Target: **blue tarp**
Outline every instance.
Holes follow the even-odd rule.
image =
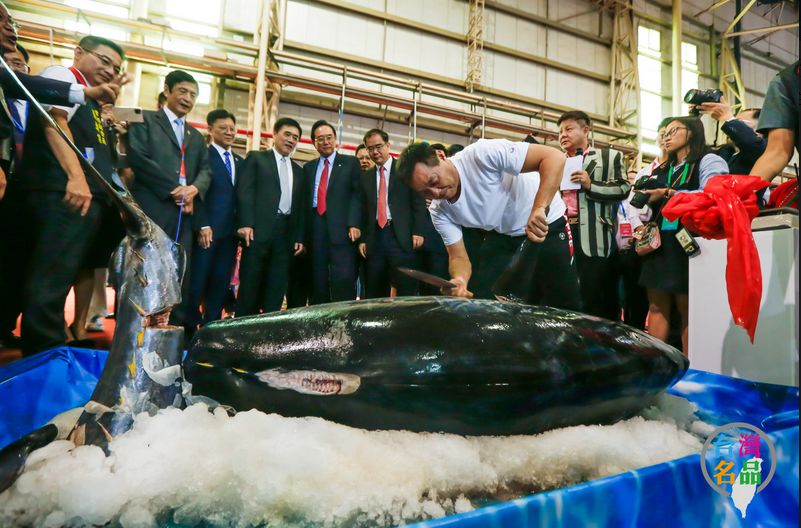
[[[799,429],[798,424],[799,392],[797,388],[758,383],[692,370],[670,392],[688,399],[698,405],[700,418],[717,426],[733,422],[744,422],[757,426],[768,433],[777,448],[777,467],[772,482],[752,500],[744,521],[729,498],[719,495],[704,480],[700,469],[699,454],[570,487],[542,493],[458,515],[418,524],[419,528],[448,527],[471,528],[485,527],[662,526],[747,526],[777,527],[797,526],[799,510],[798,488],[799,484]],[[57,414],[85,403],[90,396],[107,356],[105,351],[61,348],[36,355],[0,368],[0,448],[37,428]],[[769,456],[763,452],[763,467],[769,467]]]

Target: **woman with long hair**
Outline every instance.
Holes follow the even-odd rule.
[[[681,318],[682,351],[687,355],[688,321],[688,257],[674,235],[682,227],[679,221],[669,222],[659,214],[666,201],[677,192],[692,192],[702,190],[709,179],[714,176],[729,173],[727,163],[720,157],[707,151],[703,126],[700,119],[692,117],[675,117],[667,126],[663,135],[665,148],[668,154],[667,161],[654,170],[651,176],[657,183],[657,188],[643,191],[649,195],[649,204],[659,225],[662,246],[643,257],[640,284],[646,288],[649,304],[648,333],[666,342],[669,334],[671,309],[674,303]]]

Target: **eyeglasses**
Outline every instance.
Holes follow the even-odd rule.
[[[6,60],[6,62],[12,69],[20,71],[27,72],[26,73],[30,71],[30,66],[21,61],[17,60]]]
[[[325,136],[319,136],[315,138],[315,142],[321,144],[330,142],[334,141],[335,137],[332,135],[327,135]]]
[[[14,18],[9,15],[7,19],[1,23],[4,25],[6,25],[10,27],[15,33],[19,30],[20,26],[20,25]]]
[[[368,152],[376,152],[388,144],[384,143],[383,143],[381,144],[371,146],[367,146],[365,147]]]
[[[670,130],[669,130],[662,134],[663,139],[674,136],[677,132],[679,130],[687,130],[687,127],[676,127]]]
[[[114,64],[113,60],[107,56],[96,52],[92,50],[82,49],[88,53],[98,58],[104,67],[109,67],[118,75],[123,72],[122,66]]]

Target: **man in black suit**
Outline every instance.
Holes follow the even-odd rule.
[[[201,133],[186,122],[186,116],[193,109],[198,93],[198,84],[191,75],[181,70],[174,70],[165,77],[164,93],[167,99],[164,107],[156,112],[145,112],[144,123],[129,127],[129,146],[128,161],[135,174],[131,192],[146,214],[171,237],[184,247],[187,266],[182,283],[182,303],[171,312],[170,321],[173,325],[186,326],[186,319],[191,271],[191,254],[193,234],[192,216],[196,201],[204,196],[210,185],[211,177],[208,162],[208,151]]]
[[[434,227],[428,210],[431,200],[426,198],[426,213],[424,216],[424,236],[425,240],[423,245],[417,253],[417,268],[422,271],[441,277],[448,277],[448,257],[447,250],[441,237]],[[419,286],[421,295],[441,295],[440,289],[432,285],[421,283]],[[443,160],[447,158],[447,149],[440,143],[432,145],[439,159]]]
[[[388,135],[381,129],[371,129],[364,135],[364,143],[376,167],[361,174],[364,217],[364,234],[358,250],[367,260],[367,298],[389,297],[391,285],[395,285],[398,296],[413,295],[417,293],[416,281],[397,271],[397,267],[415,267],[415,251],[424,244],[424,217],[426,213],[424,199],[399,179],[393,176],[396,162],[390,155],[390,144]]]
[[[311,135],[320,157],[307,163],[304,167],[306,209],[309,215],[308,221],[313,282],[312,304],[355,299],[356,255],[353,243],[361,237],[361,220],[360,165],[355,157],[336,153],[337,139],[334,127],[321,119],[313,125]]]
[[[242,169],[244,159],[231,150],[236,134],[236,121],[234,115],[223,109],[217,109],[210,112],[207,117],[208,130],[212,141],[208,149],[208,156],[211,175],[211,184],[203,201],[197,204],[194,223],[199,227],[192,254],[189,303],[187,317],[190,331],[203,324],[220,319],[227,297],[236,254],[237,242],[235,234],[235,220],[236,202],[235,185],[238,172]],[[202,303],[203,309],[202,320],[198,309]]]
[[[66,338],[64,330],[64,305],[69,291],[79,273],[94,256],[105,252],[106,261],[121,238],[111,239],[102,236],[103,219],[111,206],[108,197],[99,183],[84,171],[78,156],[54,129],[39,119],[29,119],[26,124],[25,146],[19,170],[19,181],[26,208],[26,222],[31,231],[32,240],[30,258],[23,294],[23,315],[22,332],[24,352],[28,354],[63,345]],[[87,105],[53,106],[49,108],[49,114],[103,178],[110,182],[114,169],[114,155],[111,141],[102,122],[100,105],[93,101]],[[125,54],[119,45],[104,38],[88,36],[81,39],[74,51],[74,60],[70,68],[58,65],[51,66],[41,73],[43,77],[91,86],[111,81],[120,75]]]
[[[237,199],[238,233],[244,243],[239,272],[240,282],[236,314],[240,316],[256,314],[260,309],[267,312],[280,310],[287,288],[290,256],[301,254],[304,250],[306,208],[303,199],[303,172],[300,166],[292,161],[289,157],[301,137],[301,126],[292,118],[281,118],[275,123],[273,131],[274,147],[266,151],[254,151],[249,153],[236,189]]]
[[[128,81],[124,73],[115,76],[108,82],[101,82],[96,85],[86,86],[79,83],[66,82],[39,76],[32,76],[17,70],[16,75],[33,96],[42,104],[67,105],[85,104],[91,98],[102,104],[115,102],[121,86]],[[12,114],[13,110],[7,105],[6,98],[27,99],[27,95],[21,90],[5,68],[0,67],[0,201],[3,197],[7,186],[6,175],[14,156],[14,143],[12,135],[15,119]],[[18,24],[10,14],[4,3],[0,0],[0,54],[12,52],[16,49]]]

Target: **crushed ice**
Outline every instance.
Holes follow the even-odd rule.
[[[154,416],[140,415],[131,430],[113,441],[107,458],[98,447],[86,446],[75,448],[68,441],[57,441],[33,453],[18,481],[0,496],[0,525],[75,526],[112,524],[127,527],[151,527],[170,521],[185,526],[248,526],[265,524],[282,526],[393,525],[471,510],[487,499],[504,500],[640,468],[699,452],[709,427],[696,419],[692,404],[681,398],[663,394],[655,405],[636,417],[609,426],[575,426],[531,436],[477,437],[398,431],[363,431],[315,418],[289,418],[252,411],[229,416],[220,408],[211,413],[203,403],[182,410],[166,409]]]

